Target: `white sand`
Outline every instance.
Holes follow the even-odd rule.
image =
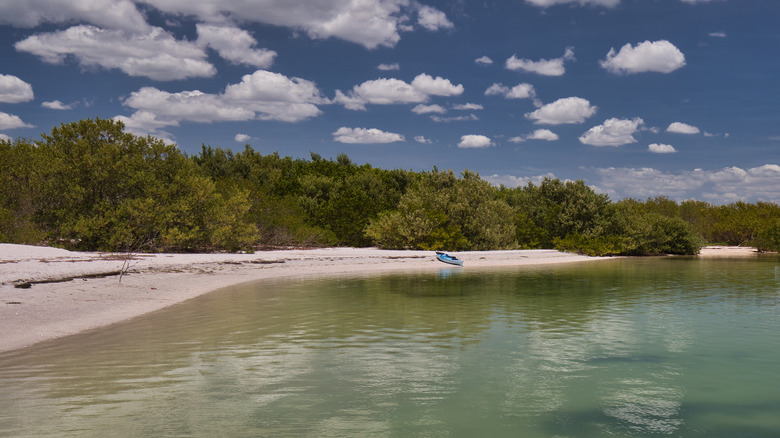
[[[379,272],[437,270],[448,266],[436,261],[432,251],[392,251],[372,249],[336,248],[309,250],[284,250],[261,252],[253,254],[121,254],[72,252],[52,248],[5,244],[0,244],[0,352],[21,348],[40,342],[115,323],[178,303],[214,290],[241,283],[268,279],[361,274]],[[464,260],[465,269],[577,262],[600,259],[549,250],[521,250],[515,251],[459,252],[453,254]],[[118,273],[125,262],[129,262],[129,269],[120,282]],[[104,277],[85,278],[89,276],[110,274]],[[29,288],[15,287],[27,283]]]

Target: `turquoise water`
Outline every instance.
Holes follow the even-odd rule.
[[[775,255],[748,259],[714,260],[691,258],[620,259],[574,265],[487,270],[444,268],[440,272],[259,283],[220,291],[125,323],[0,356],[0,436],[131,436],[398,437],[658,437],[780,437],[780,313],[780,260]]]

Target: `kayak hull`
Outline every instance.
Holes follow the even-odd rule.
[[[436,259],[444,263],[456,266],[463,266],[463,261],[455,257],[450,255],[443,252],[439,252],[437,251],[436,255]]]

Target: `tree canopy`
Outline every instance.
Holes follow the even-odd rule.
[[[259,153],[247,144],[241,152],[203,145],[199,154],[189,157],[176,147],[151,137],[141,137],[125,132],[123,124],[117,120],[89,119],[57,126],[37,140],[0,141],[0,242],[46,244],[81,250],[129,251],[238,251],[268,247],[357,246],[408,249],[479,250],[523,248],[551,248],[597,255],[696,254],[703,243],[753,245],[766,250],[780,250],[780,207],[773,203],[735,203],[718,206],[695,200],[678,203],[665,197],[613,201],[581,182],[551,179],[517,188],[495,187],[468,169],[457,175],[451,170],[412,171],[381,169],[353,163],[345,153],[328,160],[313,152],[308,160]]]

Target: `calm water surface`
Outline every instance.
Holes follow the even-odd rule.
[[[378,437],[656,437],[780,437],[780,260],[775,255],[745,260],[702,260],[694,258],[623,259],[564,266],[491,270],[449,270],[416,274],[261,283],[220,291],[125,323],[0,356],[0,436],[153,436]]]

